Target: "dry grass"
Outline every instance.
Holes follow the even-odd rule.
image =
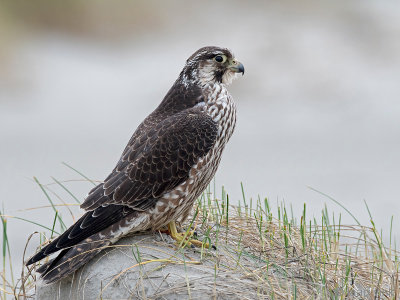
[[[328,212],[324,211],[319,226],[316,220],[306,220],[305,206],[299,225],[288,217],[285,206],[278,207],[278,214],[274,218],[267,198],[262,204],[259,199],[253,208],[245,203],[239,206],[230,206],[226,198],[218,201],[204,196],[196,208],[199,231],[217,245],[217,252],[207,252],[207,259],[214,263],[218,276],[227,277],[234,272],[235,278],[232,285],[226,284],[230,293],[233,287],[240,299],[256,297],[260,299],[398,299],[399,291],[399,270],[398,251],[384,247],[373,222],[371,227],[361,226],[346,226],[329,219]],[[238,290],[238,277],[246,281]],[[223,289],[219,288],[219,295],[223,294]]]
[[[398,251],[384,246],[373,222],[371,226],[351,226],[343,225],[328,214],[327,209],[323,212],[320,221],[307,219],[305,205],[299,222],[289,217],[283,204],[279,207],[276,216],[272,212],[268,199],[247,203],[245,199],[237,206],[230,205],[228,197],[223,189],[221,199],[216,200],[210,192],[204,194],[198,201],[193,211],[193,215],[183,228],[195,227],[200,239],[216,246],[216,250],[208,249],[199,249],[197,260],[188,260],[176,259],[181,250],[185,256],[185,250],[175,248],[175,256],[154,258],[142,261],[139,249],[135,256],[136,262],[124,272],[140,271],[146,277],[157,268],[153,265],[157,263],[160,268],[168,264],[176,264],[183,265],[185,269],[194,266],[208,271],[209,276],[204,276],[196,289],[204,298],[239,299],[398,299],[400,290],[399,285],[399,268]],[[2,298],[12,297],[23,298],[32,296],[36,277],[34,273],[22,273],[20,279],[15,282],[6,281],[5,268],[8,244],[3,241],[3,279]],[[161,297],[171,293],[184,294],[195,299],[191,292],[192,281],[187,276],[185,282],[159,290],[152,296]],[[61,222],[56,209],[53,230],[56,222]],[[145,265],[151,265],[151,271],[142,271]],[[6,232],[6,218],[3,214],[3,228]],[[137,283],[138,295],[144,290]],[[114,281],[125,274],[115,274]]]

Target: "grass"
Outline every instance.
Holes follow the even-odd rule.
[[[207,287],[202,295],[211,297],[234,295],[242,299],[398,299],[400,290],[399,283],[399,253],[393,244],[391,224],[389,246],[385,246],[367,205],[365,205],[371,220],[371,225],[363,225],[349,212],[354,219],[356,225],[346,225],[341,223],[341,216],[329,212],[326,206],[319,217],[309,217],[305,203],[298,221],[294,216],[292,208],[288,209],[284,202],[278,204],[275,212],[268,198],[246,199],[242,184],[242,198],[237,205],[232,205],[227,192],[222,186],[220,197],[216,197],[215,183],[212,192],[210,186],[195,204],[192,215],[183,226],[188,234],[190,228],[194,228],[200,239],[216,246],[216,250],[203,248],[198,249],[198,261],[185,261],[185,249],[175,248],[174,254],[169,257],[147,259],[141,254],[138,245],[129,245],[135,260],[131,266],[107,282],[102,283],[104,290],[110,287],[112,283],[126,272],[136,270],[142,275],[137,287],[146,298],[143,279],[150,273],[142,267],[158,263],[159,267],[151,268],[154,273],[166,264],[175,264],[183,266],[183,273],[193,264],[212,270],[213,278],[203,279],[201,284]],[[35,273],[25,269],[17,280],[12,264],[10,245],[8,239],[8,220],[13,217],[5,214],[3,209],[0,216],[3,230],[1,285],[1,299],[28,298],[34,293]],[[62,181],[55,179],[49,184],[42,184],[35,178],[36,182],[42,190],[54,213],[53,223],[44,225],[32,220],[18,219],[39,225],[44,232],[39,234],[42,244],[59,233],[54,229],[59,227],[61,233],[66,227],[59,210],[68,208],[68,203],[56,204],[50,193],[50,185],[57,185],[76,202],[80,202]],[[185,293],[190,299],[194,292],[190,277],[186,276],[184,285],[169,287],[169,291]],[[347,210],[341,204],[327,195],[315,190]],[[87,181],[87,177],[72,167],[68,167],[84,177]],[[167,291],[159,290],[160,296]]]

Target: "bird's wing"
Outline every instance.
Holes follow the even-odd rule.
[[[143,210],[154,204],[154,200],[171,190],[188,178],[190,170],[197,160],[208,153],[216,141],[218,127],[211,117],[196,107],[173,115],[144,131],[135,139],[131,139],[116,167],[103,183],[93,189],[85,200],[81,207],[87,210],[92,210],[102,205],[115,204],[126,205],[134,209]]]
[[[161,122],[146,134],[144,139],[141,134],[132,144],[128,146],[116,167],[104,183],[94,188],[81,206],[89,211],[65,232],[31,258],[27,263],[27,266],[59,250],[76,246],[84,240],[118,222],[128,215],[153,206],[159,197],[172,189],[188,178],[189,172],[196,161],[208,153],[215,142],[218,129],[217,124],[206,114],[195,108],[175,115]],[[47,264],[43,272],[47,272],[60,262],[56,259],[51,264]]]

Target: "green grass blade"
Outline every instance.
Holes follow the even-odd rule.
[[[41,224],[24,218],[13,216],[7,216],[10,218],[21,220],[38,226],[50,231],[51,233],[52,231],[58,235],[60,235],[60,233],[54,230],[53,229]]]
[[[357,219],[346,207],[336,200],[330,196],[324,193],[309,186],[308,187],[308,188],[324,196],[332,201],[338,205],[342,208],[355,220],[357,224],[361,226],[361,224]]]
[[[66,225],[64,223],[62,219],[58,213],[58,211],[55,206],[49,195],[42,184],[40,183],[36,177],[33,177],[35,181],[39,186],[45,195],[52,207],[55,213],[57,213],[57,216],[62,229],[63,230],[67,229],[66,228]]]
[[[66,191],[78,204],[82,204],[81,203],[77,197],[67,188],[60,182],[55,178],[53,177],[51,177],[54,181]]]
[[[92,180],[82,173],[68,164],[64,162],[61,163],[66,166],[84,178],[90,182],[94,185],[96,186],[98,184]]]

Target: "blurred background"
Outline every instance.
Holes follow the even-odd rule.
[[[318,218],[325,204],[337,216],[342,212],[342,223],[355,224],[354,220],[338,206],[322,195],[307,187],[311,187],[329,195],[344,205],[365,225],[370,225],[366,201],[378,227],[383,229],[384,239],[388,239],[391,215],[395,215],[392,229],[396,237],[400,238],[400,67],[400,2],[363,0],[341,1],[199,1],[22,1],[12,0],[0,2],[0,181],[1,199],[6,214],[24,218],[50,226],[55,218],[51,208],[31,210],[25,209],[48,205],[46,198],[31,177],[36,176],[43,184],[52,182],[51,175],[64,183],[81,201],[92,186],[60,162],[66,162],[94,180],[103,180],[114,166],[137,125],[156,107],[177,77],[187,58],[199,48],[210,44],[231,48],[246,68],[246,74],[229,87],[238,107],[238,121],[235,133],[225,151],[216,179],[217,192],[224,185],[233,204],[242,198],[241,181],[247,198],[268,197],[273,204],[283,201],[288,205],[292,204],[294,216],[299,217],[306,202],[308,218],[314,215]],[[8,232],[17,271],[27,238],[32,232],[41,228],[20,220],[8,219]],[[66,202],[75,203],[68,193],[51,184],[50,189]],[[60,209],[68,226],[73,221],[68,211]],[[33,251],[39,240],[34,240],[27,249],[28,257]],[[76,206],[71,209],[78,216],[81,212]],[[55,203],[61,201],[49,191]]]

